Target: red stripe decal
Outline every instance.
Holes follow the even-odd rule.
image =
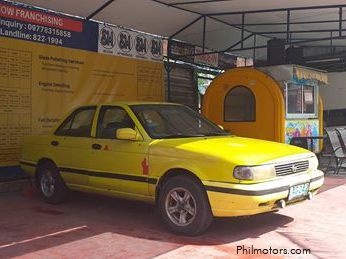
[[[145,157],[141,164],[142,166],[142,171],[143,175],[148,175],[149,173],[149,166],[147,162],[147,160]]]

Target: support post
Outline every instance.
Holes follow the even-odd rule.
[[[206,30],[206,16],[203,16],[203,37],[202,42],[203,40],[202,47],[202,52],[204,55],[205,51],[205,46]]]
[[[290,41],[290,10],[287,10],[287,29],[286,40],[288,44]]]
[[[343,29],[342,28],[343,12],[343,8],[341,7],[339,7],[339,37],[342,37],[342,33]]]
[[[256,48],[257,40],[257,36],[255,33],[254,38],[254,43],[253,47],[254,45],[253,52],[253,62],[255,66],[256,54]]]
[[[244,39],[244,31],[245,17],[245,13],[242,14],[242,18],[241,33],[241,48],[243,48],[244,44],[243,45]]]
[[[173,67],[170,63],[171,53],[171,41],[172,40],[168,39],[167,48],[167,62],[164,66],[167,74],[167,101],[170,102],[171,100],[171,80],[170,73]]]
[[[330,53],[333,54],[333,32],[330,32]]]
[[[171,100],[171,91],[170,78],[171,66],[169,62],[169,59],[165,67],[167,75],[167,101],[170,102]]]

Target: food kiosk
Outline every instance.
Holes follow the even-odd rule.
[[[202,109],[202,113],[217,124],[221,125],[227,130],[236,135],[286,143],[290,143],[293,137],[300,137],[319,136],[323,135],[323,106],[322,101],[319,95],[319,88],[327,84],[328,80],[327,74],[323,71],[295,65],[281,65],[261,68],[237,68],[228,70],[215,78],[208,88],[203,99]],[[315,140],[313,144],[314,151],[318,152],[322,146],[319,140]]]

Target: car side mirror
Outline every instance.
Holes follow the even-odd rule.
[[[137,140],[137,132],[134,130],[130,128],[123,128],[116,130],[116,139],[125,140],[130,140],[134,141]]]

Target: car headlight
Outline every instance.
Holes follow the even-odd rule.
[[[263,165],[259,166],[239,166],[235,167],[233,174],[236,179],[243,180],[261,180],[268,179],[276,177],[276,175],[275,170],[273,165]]]
[[[309,159],[309,169],[312,170],[317,170],[319,165],[319,162],[315,154],[313,157]]]

